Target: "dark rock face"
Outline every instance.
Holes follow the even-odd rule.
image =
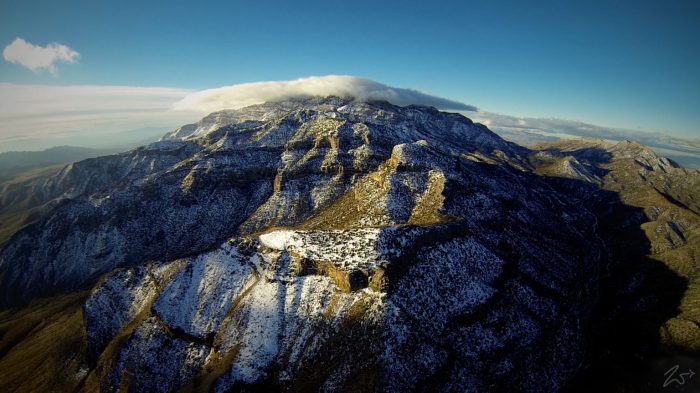
[[[366,103],[330,97],[293,100],[212,114],[197,124],[180,127],[160,142],[126,153],[77,163],[45,182],[46,197],[62,199],[41,222],[16,234],[0,253],[1,304],[12,307],[32,298],[96,285],[84,307],[91,370],[85,383],[111,392],[127,386],[136,391],[275,389],[291,391],[343,390],[390,391],[415,390],[446,391],[557,391],[571,383],[587,362],[592,338],[588,329],[600,295],[600,279],[610,262],[596,205],[583,196],[594,193],[607,203],[621,203],[615,193],[600,188],[603,171],[584,155],[561,157],[551,151],[536,157],[462,116],[423,107],[399,107],[386,103]],[[551,180],[536,171],[561,171],[568,179]]]

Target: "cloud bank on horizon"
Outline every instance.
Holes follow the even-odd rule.
[[[412,89],[392,87],[378,82],[363,78],[345,75],[327,75],[310,77],[287,81],[271,81],[240,84],[205,90],[190,94],[175,104],[174,109],[199,111],[208,113],[225,109],[236,109],[268,101],[303,96],[328,96],[351,97],[361,101],[385,100],[399,106],[414,105],[432,106],[444,110],[469,111],[477,111],[476,107],[452,100],[428,94]]]
[[[192,122],[213,111],[238,108],[267,101],[299,96],[319,95],[326,96],[331,95],[353,97],[360,100],[385,100],[397,105],[429,105],[440,109],[462,112],[475,121],[483,123],[506,139],[523,144],[528,144],[564,138],[581,137],[615,140],[631,139],[643,143],[672,158],[682,155],[694,158],[692,167],[700,167],[700,141],[674,137],[667,134],[598,126],[574,120],[519,117],[481,111],[471,105],[405,88],[397,88],[359,77],[333,75],[322,77],[311,77],[288,81],[248,83],[200,91],[170,88],[114,86],[58,86],[0,83],[0,151],[17,150],[36,150],[63,144],[89,145],[103,137],[141,128],[159,128],[165,131]]]
[[[587,123],[581,121],[555,118],[538,118],[520,117],[488,112],[476,112],[468,115],[475,121],[482,123],[498,133],[524,142],[528,140],[534,143],[567,137],[575,137],[610,140],[614,141],[625,140],[635,140],[650,147],[669,148],[693,155],[700,155],[700,139],[679,138],[663,133],[601,126]]]
[[[163,132],[196,119],[197,115],[172,110],[173,103],[186,96],[191,91],[182,89],[141,87],[76,85],[72,86],[40,85],[23,85],[8,83],[0,83],[0,152],[14,150],[39,150],[59,145],[98,146],[105,140],[118,140],[120,133],[133,130],[153,127],[162,128]],[[145,138],[131,135],[139,141]]]
[[[3,49],[3,57],[6,61],[20,65],[36,73],[42,70],[48,71],[52,76],[58,76],[58,69],[56,63],[61,62],[70,64],[74,64],[80,56],[78,52],[65,45],[57,43],[52,43],[42,47],[28,42],[18,37]]]
[[[630,140],[637,141],[651,148],[661,155],[672,159],[687,168],[700,169],[700,139],[690,139],[677,137],[663,133],[601,126],[587,123],[581,121],[555,118],[534,118],[513,116],[488,112],[474,112],[467,114],[473,121],[482,123],[505,139],[527,147],[544,142],[551,142],[561,139],[582,138],[601,139],[613,142],[624,140]]]

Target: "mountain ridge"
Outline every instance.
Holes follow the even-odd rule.
[[[269,103],[209,115],[200,122],[178,128],[158,142],[122,154],[74,163],[42,184],[47,197],[59,202],[39,223],[17,233],[0,251],[0,277],[3,307],[18,306],[33,298],[93,287],[83,307],[85,340],[81,389],[115,390],[125,384],[135,391],[271,388],[292,391],[324,388],[333,391],[351,388],[394,391],[429,387],[446,391],[470,386],[476,391],[492,389],[560,390],[570,385],[593,361],[618,363],[596,352],[608,340],[590,331],[588,325],[615,326],[625,306],[608,310],[604,298],[646,296],[649,305],[632,308],[631,321],[647,319],[650,324],[619,353],[636,354],[640,343],[659,341],[665,346],[695,351],[696,340],[686,322],[697,321],[691,297],[676,292],[699,281],[687,258],[697,254],[697,172],[689,172],[633,143],[610,145],[584,141],[547,144],[530,151],[507,141],[461,115],[440,112],[433,108],[325,97]],[[666,336],[654,338],[655,328],[669,320]],[[653,265],[646,255],[662,258],[663,264]],[[637,284],[628,281],[630,271],[638,275]],[[628,255],[628,241],[639,250]],[[669,287],[655,295],[656,284]]]

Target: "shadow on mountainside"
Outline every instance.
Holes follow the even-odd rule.
[[[514,227],[524,202],[501,197],[497,202],[500,214],[497,219],[470,225],[469,218],[435,225],[431,228],[406,226],[406,231],[417,230],[412,243],[398,254],[385,256],[390,263],[382,275],[391,298],[401,285],[419,284],[425,272],[421,271],[418,279],[405,279],[412,267],[422,262],[419,255],[455,240],[477,239],[504,262],[501,274],[491,283],[497,291],[497,295],[470,311],[450,316],[446,330],[440,332],[430,329],[427,321],[438,317],[437,312],[455,289],[440,284],[432,287],[434,304],[419,304],[433,313],[426,321],[413,320],[417,330],[415,353],[406,347],[405,359],[421,358],[425,345],[447,353],[443,363],[417,377],[417,388],[420,392],[448,389],[456,383],[477,380],[488,391],[514,391],[526,386],[544,391],[562,387],[555,380],[565,381],[564,390],[575,392],[593,391],[614,392],[657,391],[663,387],[666,371],[676,364],[688,364],[687,359],[661,349],[659,333],[665,322],[679,313],[679,307],[688,282],[661,262],[651,258],[651,243],[641,226],[648,218],[642,208],[626,205],[617,193],[582,180],[517,173],[521,180],[539,184],[543,182],[569,200],[565,210],[554,213],[585,217],[587,212],[593,213],[594,232],[582,234],[595,237],[581,244],[580,238],[569,237],[557,228],[527,228],[542,230],[528,240],[550,245],[556,239],[566,244],[552,245],[560,255],[571,255],[570,266],[580,263],[578,278],[574,273],[566,283],[571,286],[558,291],[550,289],[548,280],[559,277],[559,261],[552,259],[535,275],[527,269],[528,255],[513,238],[527,235]],[[594,175],[603,178],[608,172],[599,166],[610,161],[613,155],[602,149],[583,149],[568,153],[587,164]],[[524,285],[543,305],[553,299],[562,309],[554,321],[532,311],[531,299],[522,298],[521,289]],[[534,334],[524,332],[515,339],[508,334],[519,329],[518,318],[523,322],[535,321],[542,328]],[[496,165],[471,163],[478,173],[492,175],[505,169]],[[380,241],[396,241],[398,228],[386,228],[381,232]],[[446,206],[466,189],[445,187]],[[465,350],[464,340],[475,341],[479,333],[484,339],[477,349]],[[464,257],[458,270],[465,275],[473,274],[469,258]],[[596,251],[600,253],[593,266],[584,266],[584,257]],[[500,239],[492,245],[480,232],[498,234]],[[494,338],[503,345],[489,349],[482,343]],[[442,274],[450,277],[452,267],[441,265]],[[585,309],[571,312],[570,307],[582,307]],[[678,387],[668,386],[668,392]],[[573,334],[564,331],[574,328]]]
[[[390,263],[384,275],[390,294],[419,261],[419,254],[456,239],[477,238],[505,262],[502,273],[493,283],[498,294],[470,312],[451,317],[447,333],[431,332],[424,340],[447,352],[447,362],[420,377],[417,387],[426,391],[447,389],[463,367],[490,391],[511,391],[527,386],[547,391],[556,386],[544,383],[546,379],[555,380],[570,371],[576,375],[564,385],[564,390],[574,392],[654,392],[663,389],[667,370],[678,363],[683,371],[691,359],[661,346],[660,333],[666,321],[679,314],[679,306],[687,288],[687,281],[661,262],[651,258],[651,242],[640,226],[649,220],[642,208],[626,205],[618,194],[586,181],[559,177],[517,174],[535,182],[543,181],[569,200],[568,209],[586,210],[593,213],[596,239],[589,239],[591,249],[602,243],[599,257],[592,269],[580,266],[580,273],[595,275],[589,288],[585,287],[586,276],[568,281],[572,288],[558,292],[548,289],[548,271],[541,271],[542,277],[534,276],[524,268],[523,252],[513,240],[513,234],[523,235],[512,229],[523,201],[498,200],[502,213],[498,219],[480,223],[480,228],[472,227],[464,221],[440,224],[416,237],[414,243],[400,255],[388,256]],[[591,174],[602,179],[609,171],[600,166],[611,161],[612,155],[604,150],[591,148],[561,153],[571,155],[586,165]],[[563,309],[558,316],[560,321],[549,321],[528,311],[531,299],[523,300],[517,288],[525,284],[536,296],[535,301],[554,299]],[[521,309],[526,309],[526,319],[532,318],[544,328],[531,339],[524,331],[519,342],[508,336],[509,324],[520,315]],[[487,339],[499,339],[505,347],[465,351],[458,341],[476,332]],[[569,338],[582,340],[582,346],[565,341],[566,336],[554,331],[580,327],[567,324],[569,319],[585,315],[579,331]],[[557,251],[561,253],[581,251],[576,257],[582,259],[586,252],[576,240],[562,233],[561,241],[570,242]],[[434,304],[420,304],[425,308],[437,310],[453,290],[439,285],[431,289],[439,293]],[[590,309],[572,313],[565,308],[583,305],[575,299],[582,291],[590,294]],[[480,174],[502,171],[502,167],[477,162]],[[489,244],[488,238],[476,235],[483,230],[501,235],[497,244]],[[583,351],[583,362],[574,367],[577,355],[567,356],[566,351]],[[450,203],[451,193],[466,192],[445,187],[446,206]],[[542,228],[544,241],[557,238],[548,232],[558,228]],[[397,235],[394,230],[381,232],[388,240]],[[462,262],[463,272],[468,272],[470,261],[466,257]],[[513,371],[497,370],[504,364],[515,366]],[[673,391],[682,385],[669,385],[667,391]],[[560,211],[575,216],[579,211]],[[549,269],[559,262],[551,259]]]
[[[661,349],[660,334],[665,322],[679,314],[679,306],[687,288],[687,280],[674,272],[663,263],[650,257],[651,243],[640,226],[647,218],[642,209],[622,204],[614,193],[600,192],[594,207],[599,223],[599,232],[606,244],[608,255],[606,268],[600,274],[599,299],[591,319],[592,356],[589,368],[572,383],[572,392],[600,391],[621,392],[634,391],[655,392],[664,387],[665,372],[679,362],[674,354]]]
[[[650,220],[642,208],[626,205],[617,193],[576,180],[550,177],[548,181],[554,188],[564,191],[580,201],[595,214],[597,221],[597,232],[605,244],[606,255],[602,256],[597,299],[588,328],[591,340],[589,365],[569,384],[568,392],[645,392],[670,391],[687,391],[682,389],[693,389],[690,383],[664,385],[667,375],[663,374],[675,365],[689,365],[689,358],[675,349],[663,348],[660,334],[666,321],[678,315],[681,301],[688,286],[687,280],[677,274],[662,262],[650,257],[652,244],[640,225]],[[595,175],[603,178],[610,171],[599,166],[610,162],[612,158],[609,152],[601,149],[584,148],[560,153],[574,157],[581,162],[586,163]]]

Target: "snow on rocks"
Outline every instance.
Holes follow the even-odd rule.
[[[285,250],[289,247],[294,246],[302,246],[299,236],[296,232],[288,230],[280,230],[264,234],[259,237],[260,241],[263,245],[279,251]]]
[[[417,263],[411,266],[407,274],[397,286],[397,290],[391,300],[419,322],[423,328],[438,334],[444,330],[450,316],[471,313],[474,309],[488,301],[497,291],[490,284],[501,274],[504,262],[473,238],[458,238],[446,243],[440,244],[433,248],[417,254]]]
[[[278,282],[260,281],[255,285],[245,301],[233,318],[228,321],[222,329],[221,351],[229,351],[237,346],[238,354],[228,373],[224,378],[224,385],[228,381],[242,381],[246,383],[253,383],[263,378],[268,367],[276,357],[278,350],[280,334],[284,320],[285,285]]]
[[[261,235],[259,239],[263,245],[278,250],[284,250],[294,253],[300,257],[315,260],[330,261],[342,269],[358,269],[369,270],[378,264],[381,258],[376,248],[376,244],[380,231],[379,227],[353,230],[301,231],[280,230]]]
[[[101,385],[101,391],[117,392],[124,381],[128,381],[131,391],[140,392],[169,392],[176,391],[198,375],[208,351],[206,345],[185,340],[177,337],[172,337],[155,316],[147,319],[139,326],[120,350],[115,364],[106,383]]]
[[[87,161],[60,175],[72,198],[59,204],[44,221],[17,234],[0,253],[3,300],[18,294],[24,298],[72,289],[117,268],[98,284],[85,307],[89,343],[99,364],[94,369],[106,392],[128,382],[134,391],[174,391],[193,383],[208,391],[263,389],[310,391],[342,391],[361,388],[368,391],[411,391],[432,384],[435,391],[488,390],[560,390],[583,359],[577,343],[583,339],[587,288],[579,273],[594,261],[578,244],[595,245],[585,215],[578,215],[544,183],[507,165],[518,149],[460,115],[442,113],[427,107],[397,107],[384,102],[367,103],[337,98],[309,98],[260,105],[211,115],[170,135],[172,139],[116,158]],[[569,210],[578,221],[575,230],[556,213]],[[97,189],[77,181],[78,169],[86,181],[99,180]],[[474,161],[462,158],[471,151],[489,159]]]
[[[251,284],[253,268],[237,250],[228,244],[224,244],[220,249],[194,258],[177,275],[165,289],[154,305],[154,310],[165,323],[174,328],[178,328],[191,335],[204,339],[212,337],[235,298]]]
[[[346,292],[354,291],[368,287],[376,268],[385,262],[379,252],[377,241],[381,230],[377,228],[366,228],[354,230],[297,231],[283,230],[270,232],[259,237],[261,244],[272,249],[284,251],[292,259],[290,269],[299,275],[320,274],[330,277],[339,289]]]
[[[136,268],[118,270],[105,278],[103,284],[96,287],[84,306],[87,329],[90,357],[95,358],[102,352],[112,338],[128,323],[148,304],[147,299],[156,293],[156,285],[149,275],[147,267],[134,267]]]

